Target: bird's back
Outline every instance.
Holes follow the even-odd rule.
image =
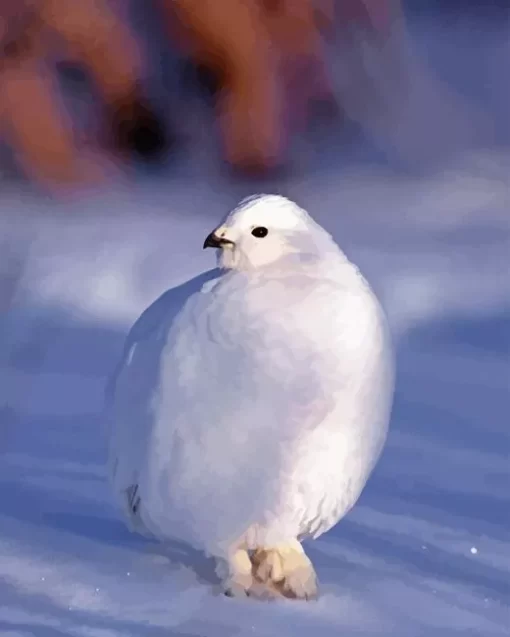
[[[146,309],[132,327],[126,339],[122,356],[107,386],[105,400],[105,418],[109,436],[109,471],[114,493],[121,508],[134,526],[141,530],[135,506],[138,496],[138,480],[152,430],[152,419],[151,400],[158,383],[161,352],[171,326],[189,298],[200,291],[205,284],[219,277],[219,269],[213,269],[167,291]]]

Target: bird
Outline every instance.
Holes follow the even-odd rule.
[[[216,266],[167,291],[141,314],[126,338],[124,350],[108,384],[105,403],[109,435],[109,474],[115,500],[131,530],[164,542],[182,541],[214,560],[224,595],[316,600],[319,594],[317,573],[302,544],[332,529],[355,505],[384,448],[391,418],[395,371],[392,342],[384,311],[371,287],[328,232],[294,201],[277,194],[260,194],[242,200],[205,239],[203,247],[216,249]]]

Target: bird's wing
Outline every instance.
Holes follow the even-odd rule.
[[[105,417],[109,438],[109,470],[115,493],[128,517],[133,519],[136,515],[139,503],[138,480],[140,465],[151,429],[152,418],[151,397],[157,386],[160,355],[165,343],[168,332],[189,298],[200,291],[207,282],[213,282],[220,274],[219,270],[215,269],[204,273],[177,287],[168,290],[147,309],[134,324],[127,337],[121,359],[107,386],[105,400]]]
[[[114,399],[117,381],[120,374],[130,357],[134,345],[150,338],[155,332],[165,326],[170,326],[190,296],[201,290],[205,284],[218,278],[222,272],[216,267],[197,276],[176,287],[170,289],[165,292],[145,310],[130,329],[125,342],[122,355],[115,369],[108,382],[105,393],[105,401],[107,405]]]

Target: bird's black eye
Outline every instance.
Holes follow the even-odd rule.
[[[268,229],[264,227],[256,227],[252,230],[251,234],[255,237],[260,238],[264,238],[268,233]]]

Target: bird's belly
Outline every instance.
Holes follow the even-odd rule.
[[[368,430],[361,436],[342,431],[331,433],[319,431],[303,439],[290,457],[283,458],[273,474],[277,487],[271,491],[262,509],[255,503],[256,495],[265,487],[263,474],[248,476],[240,460],[230,477],[211,485],[211,472],[207,469],[208,481],[196,476],[189,489],[185,489],[182,480],[173,479],[164,500],[165,504],[154,510],[152,497],[146,501],[147,508],[141,516],[157,514],[155,518],[146,520],[145,525],[160,538],[178,538],[219,555],[221,545],[239,541],[249,548],[281,544],[295,538],[317,537],[335,525],[355,504],[376,461],[384,439],[383,431]],[[180,502],[176,500],[176,493],[182,493],[183,497]],[[202,458],[205,466],[209,464],[206,453]],[[163,514],[166,520],[157,521],[159,514]]]
[[[283,470],[279,497],[265,513],[264,519],[247,531],[244,541],[250,549],[262,545],[273,545],[285,542],[293,538],[317,537],[331,528],[352,508],[358,499],[378,458],[385,439],[386,427],[377,425],[356,430],[350,427],[336,432],[318,431],[303,439],[295,455]]]
[[[205,421],[201,402],[182,409],[182,423],[174,421],[170,433],[163,414],[171,412],[162,402],[141,481],[143,523],[158,537],[181,539],[216,556],[226,547],[240,540],[252,548],[283,543],[295,538],[316,537],[336,524],[356,502],[380,453],[386,436],[388,420],[388,392],[376,373],[366,374],[348,391],[341,390],[325,408],[314,406],[310,420],[299,420],[299,403],[292,418],[288,416],[288,401],[280,401],[275,409],[269,409],[264,401],[247,399],[241,403],[234,386],[226,387],[222,402],[211,398],[206,403],[214,410]],[[174,412],[178,396],[172,395]]]

